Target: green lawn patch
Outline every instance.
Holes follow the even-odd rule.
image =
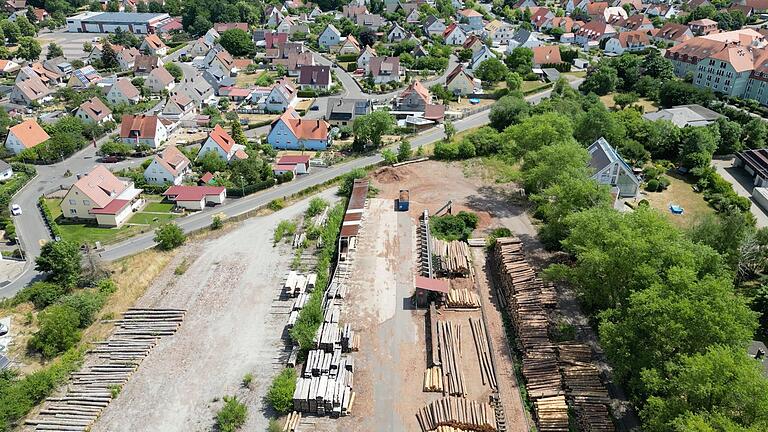
[[[165,223],[175,218],[177,215],[167,214],[146,213],[140,212],[137,213],[128,220],[128,223],[132,224],[136,224],[159,225]]]
[[[521,85],[521,91],[524,92],[528,92],[536,90],[540,88],[546,87],[548,84],[537,80],[538,81],[523,81]]]
[[[146,212],[155,212],[168,213],[173,209],[174,205],[173,203],[157,202],[149,202],[143,211]]]

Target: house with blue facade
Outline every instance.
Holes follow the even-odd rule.
[[[268,142],[274,149],[308,150],[325,150],[332,142],[330,135],[330,125],[325,120],[305,119],[301,118],[294,108],[290,107],[271,124],[271,129],[267,137]]]

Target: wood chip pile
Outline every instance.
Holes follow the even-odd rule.
[[[607,389],[601,380],[599,371],[592,361],[592,352],[589,345],[577,343],[563,343],[558,346],[560,365],[565,385],[567,400],[574,410],[580,430],[599,432],[613,432],[615,428],[610,416],[608,407],[610,402],[610,398]]]
[[[436,261],[434,271],[441,274],[448,275],[466,275],[470,273],[471,269],[469,254],[470,255],[469,245],[465,242],[456,240],[452,241],[446,241],[431,237],[432,245],[431,252]]]
[[[433,402],[420,409],[417,413],[417,419],[423,432],[438,430],[447,431],[452,429],[437,429],[440,427],[457,428],[464,431],[493,432],[497,430],[494,410],[489,404],[477,402],[463,398],[453,397],[444,397]]]
[[[95,348],[90,351],[99,361],[83,367],[80,371],[71,374],[71,380],[64,395],[46,398],[46,403],[36,417],[26,420],[26,424],[34,426],[36,431],[86,431],[98,417],[103,409],[107,407],[113,398],[113,391],[117,391],[125,384],[141,362],[157,344],[162,337],[174,335],[184,318],[186,311],[179,309],[154,309],[132,308],[124,313],[122,319],[114,321],[117,329],[107,341],[97,342]]]

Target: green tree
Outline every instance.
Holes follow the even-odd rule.
[[[213,151],[208,151],[203,154],[203,156],[197,159],[196,163],[200,168],[200,172],[210,172],[212,173],[224,171],[227,169],[227,164],[226,160],[221,157],[217,152]]]
[[[216,414],[216,422],[217,430],[221,432],[234,432],[238,430],[244,425],[247,418],[247,409],[246,405],[239,401],[236,396],[224,396],[224,405],[220,411]]]
[[[234,141],[239,144],[244,146],[248,144],[248,139],[244,131],[242,126],[238,120],[231,122],[231,130],[232,134],[231,135]]]
[[[285,368],[275,378],[269,388],[267,394],[266,399],[270,406],[277,412],[281,414],[285,414],[292,410],[293,406],[293,394],[295,390],[297,375],[294,368]]]
[[[693,128],[685,128],[682,133],[680,152],[680,160],[684,166],[690,169],[695,173],[709,167],[713,154],[718,146],[718,137],[713,129],[705,127],[697,127]]]
[[[52,305],[38,315],[39,329],[28,342],[28,347],[33,350],[40,352],[45,358],[51,358],[62,352],[63,352],[74,346],[80,339],[81,335],[78,328],[80,320],[77,312],[69,306],[63,305]]]
[[[369,144],[375,148],[381,147],[382,136],[390,132],[395,123],[394,118],[386,111],[380,111],[375,111],[367,115],[357,117],[353,124],[353,133],[358,146],[364,147]]]
[[[63,56],[63,49],[58,45],[53,42],[49,44],[48,49],[46,56],[47,59],[51,59],[56,57]]]
[[[666,81],[674,78],[674,67],[671,61],[661,56],[660,52],[657,50],[650,50],[643,59],[642,64],[643,74],[654,78]]]
[[[158,245],[161,250],[170,250],[182,245],[186,240],[186,236],[180,227],[174,223],[166,223],[156,229],[154,240]]]
[[[556,113],[546,113],[524,118],[517,123],[506,129],[505,132],[518,146],[518,150],[524,154],[529,151],[534,151],[542,147],[573,140],[573,125],[571,121],[567,116]]]
[[[523,80],[520,74],[516,72],[511,72],[507,74],[506,79],[507,88],[510,92],[515,91],[519,91],[521,88]]]
[[[484,82],[494,84],[504,80],[509,72],[509,70],[505,64],[496,58],[490,58],[480,63],[480,64],[475,71],[475,75]]]
[[[709,246],[720,253],[731,268],[736,269],[742,256],[741,248],[747,238],[754,233],[754,219],[751,213],[746,213],[736,209],[730,209],[716,215],[712,214],[704,216],[694,225],[689,230],[688,235],[695,241]]]
[[[717,154],[733,154],[743,150],[745,147],[741,139],[743,133],[741,125],[735,121],[731,121],[726,118],[719,118],[716,122],[720,138],[718,147],[716,151]]]
[[[398,149],[397,160],[398,162],[402,162],[407,160],[411,158],[412,152],[411,145],[406,139],[401,139]]]
[[[41,272],[48,273],[51,281],[58,283],[68,288],[74,287],[80,276],[82,269],[82,256],[76,243],[70,241],[61,240],[46,243],[41,249],[40,255],[35,260],[35,269]]]
[[[234,56],[246,56],[251,54],[254,49],[253,37],[247,32],[241,29],[231,29],[222,32],[220,37],[219,42],[228,52]]]
[[[99,150],[101,154],[105,155],[126,156],[130,155],[133,151],[132,147],[124,143],[116,141],[108,141],[101,146]]]
[[[591,107],[587,112],[580,116],[575,126],[574,137],[582,144],[586,146],[590,145],[600,137],[604,137],[615,146],[622,143],[625,137],[626,133],[623,127],[605,107],[603,104],[598,104]]]
[[[184,76],[183,72],[181,68],[178,64],[172,62],[164,63],[164,67],[173,77],[175,82],[180,82],[183,80]]]
[[[590,157],[586,149],[571,139],[545,146],[538,150],[527,154],[521,169],[523,176],[523,184],[526,191],[530,194],[536,193],[566,178],[588,178],[590,173],[588,166]]]
[[[110,43],[105,43],[102,48],[102,52],[101,57],[102,67],[106,69],[115,69],[119,68],[119,64],[117,54],[114,49]]]
[[[707,105],[710,101],[714,99],[714,95],[710,89],[697,87],[692,84],[677,80],[669,80],[663,83],[659,93],[661,105],[666,108],[679,105],[692,104],[696,104]]]
[[[496,103],[492,105],[489,115],[490,125],[498,131],[502,131],[511,125],[516,124],[529,115],[530,109],[530,104],[522,98],[510,95],[506,95],[499,99]]]
[[[14,22],[6,20],[0,21],[0,26],[6,39],[7,39],[9,43],[13,44],[17,43],[22,36],[21,32],[18,25]]]
[[[589,74],[585,80],[580,86],[580,90],[586,93],[594,93],[598,95],[605,95],[615,90],[619,82],[618,74],[616,69],[610,66],[601,63],[594,71]]]
[[[452,121],[448,120],[444,120],[443,127],[445,135],[445,141],[449,142],[452,141],[457,131],[455,126]]]
[[[15,22],[19,29],[22,36],[25,37],[30,37],[34,38],[37,34],[37,30],[35,26],[29,20],[26,16],[18,16]]]
[[[639,100],[638,94],[631,92],[628,93],[618,93],[613,95],[614,102],[620,109],[624,109],[630,106]]]
[[[34,61],[39,59],[42,52],[42,49],[38,41],[31,37],[24,36],[20,38],[18,44],[18,48],[15,54],[18,57],[30,61]]]
[[[531,72],[533,65],[533,51],[529,48],[523,47],[519,47],[514,49],[505,59],[505,62],[509,69],[523,76],[524,76]]]
[[[340,196],[349,196],[352,190],[354,182],[357,179],[365,178],[367,174],[365,170],[360,168],[353,169],[353,170],[342,176],[342,180],[337,193]]]

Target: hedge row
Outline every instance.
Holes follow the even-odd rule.
[[[358,55],[352,54],[348,54],[346,55],[340,55],[336,57],[336,61],[339,62],[356,62],[358,58]]]
[[[227,188],[227,196],[240,197],[246,196],[262,190],[267,189],[275,185],[275,180],[271,178],[257,183],[248,185],[242,188],[235,187],[231,188]]]
[[[54,239],[61,238],[61,231],[58,225],[55,221],[49,208],[44,196],[40,196],[38,202],[40,208],[44,219],[49,228],[51,234]]]

